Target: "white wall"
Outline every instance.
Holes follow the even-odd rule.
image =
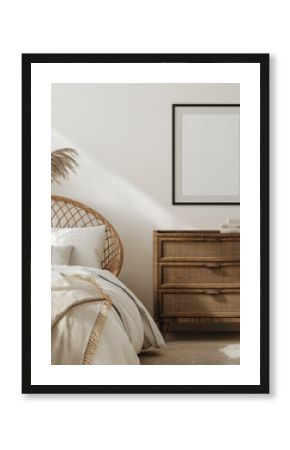
[[[171,136],[172,128],[171,107],[172,103],[239,103],[239,84],[52,84],[52,149],[68,146],[75,148],[79,153],[79,172],[60,186],[52,185],[52,192],[72,197],[90,205],[108,218],[119,233],[124,247],[125,259],[120,277],[142,300],[152,312],[152,233],[154,229],[214,229],[219,227],[227,217],[239,217],[239,206],[191,206],[171,205],[172,179],[171,163],[172,147]]]

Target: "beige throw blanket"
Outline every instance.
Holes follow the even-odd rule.
[[[103,292],[95,277],[82,275],[67,275],[54,282],[52,288],[51,332],[52,336],[51,363],[55,365],[65,364],[72,365],[92,364],[107,315],[108,310],[111,306],[111,300],[108,295]]]

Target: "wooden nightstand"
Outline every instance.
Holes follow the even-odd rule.
[[[221,233],[217,231],[154,231],[154,251],[153,272],[154,286],[154,312],[155,320],[159,323],[162,333],[166,333],[171,324],[192,324],[192,330],[197,323],[199,328],[208,324],[222,324],[226,330],[228,324],[236,324],[239,328],[240,315],[240,233]]]

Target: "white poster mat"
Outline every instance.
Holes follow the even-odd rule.
[[[175,105],[175,121],[174,125],[175,129],[174,149],[175,155],[175,198],[176,202],[197,203],[231,203],[239,203],[240,199],[240,108],[227,106],[183,106]]]
[[[32,259],[31,263],[32,283],[31,289],[32,326],[31,330],[32,346],[32,354],[31,381],[32,385],[74,385],[115,384],[134,385],[182,384],[199,385],[252,385],[260,384],[260,65],[253,63],[190,64],[186,63],[146,64],[123,63],[93,64],[41,64],[33,63],[32,68],[32,101],[31,105],[32,123],[31,138],[32,150],[32,218]],[[51,366],[50,361],[50,316],[50,196],[51,192],[50,177],[51,121],[51,83],[111,83],[240,83],[240,145],[241,257],[241,365],[199,366],[61,366]]]

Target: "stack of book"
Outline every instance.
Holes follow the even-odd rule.
[[[221,226],[220,231],[222,233],[239,233],[240,231],[240,219],[226,219],[226,222]]]

